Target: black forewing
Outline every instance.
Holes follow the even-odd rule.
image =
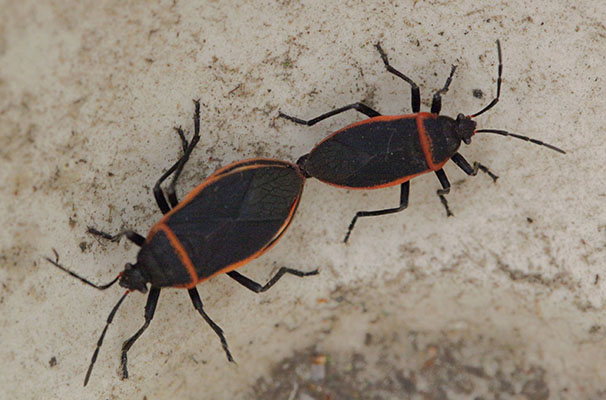
[[[184,207],[170,217],[166,223],[175,234],[187,252],[193,263],[200,279],[204,278],[233,264],[254,256],[274,240],[290,217],[292,207],[298,202],[303,186],[303,178],[292,166],[276,165],[277,166],[265,165],[253,168],[234,168],[206,187]]]
[[[306,171],[312,176],[325,182],[348,187],[369,187],[381,185],[398,180],[403,177],[422,172],[428,168],[420,142],[415,118],[403,118],[386,121],[373,121],[347,128],[322,142],[311,152],[306,163]]]

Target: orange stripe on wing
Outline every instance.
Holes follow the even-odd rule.
[[[168,213],[155,225],[151,229],[145,241],[150,242],[154,235],[160,230],[165,233],[182,263],[187,269],[192,279],[190,283],[182,285],[176,285],[173,287],[185,288],[189,289],[194,287],[199,283],[220,274],[232,271],[247,263],[263,254],[271,248],[281,236],[289,225],[298,206],[303,188],[301,188],[299,195],[294,203],[291,207],[288,218],[269,244],[245,259],[239,261],[228,265],[212,274],[202,278],[198,277],[193,263],[177,237],[165,223],[170,217],[173,214],[186,205],[198,195],[203,190],[210,185],[228,174],[235,173],[264,166],[289,168],[293,168],[297,172],[301,179],[303,185],[305,178],[298,167],[294,164],[279,160],[260,158],[236,162],[229,165],[218,170],[190,192],[183,201],[182,201]],[[254,164],[255,161],[267,162],[267,164]],[[271,162],[276,162],[272,166]]]
[[[294,164],[277,160],[261,158],[256,159],[250,159],[233,163],[216,171],[200,184],[191,191],[183,200],[179,202],[177,206],[172,209],[160,220],[159,224],[163,224],[174,214],[191,202],[202,191],[209,186],[227,175],[252,169],[256,169],[260,167],[259,165],[252,162],[257,161],[261,161],[268,162],[275,161],[277,166],[286,168],[287,167],[291,167],[298,171],[301,176],[303,176],[298,167]],[[261,166],[273,166],[270,164],[264,164]]]
[[[316,178],[317,179],[331,186],[344,189],[353,190],[370,190],[377,189],[386,188],[404,183],[416,177],[424,174],[430,171],[429,169],[424,171],[414,174],[402,177],[396,180],[388,182],[383,184],[367,186],[363,186],[357,187],[337,184],[326,181]]]
[[[166,225],[162,223],[157,223],[153,228],[149,235],[150,238],[159,230],[163,231],[181,262],[185,267],[190,275],[191,281],[190,283],[181,285],[175,285],[175,287],[179,287],[190,288],[194,287],[198,281],[198,276],[194,266],[189,256],[181,243],[172,230]]]
[[[358,121],[348,125],[345,127],[334,132],[326,137],[315,145],[314,148],[317,147],[326,141],[346,130],[350,129],[354,127],[362,125],[371,124],[375,122],[382,122],[398,120],[403,119],[410,119],[415,118],[418,114],[408,114],[406,115],[382,115]]]
[[[438,115],[424,112],[422,113],[418,113],[416,119],[419,138],[423,152],[425,156],[427,164],[430,170],[436,171],[442,168],[442,167],[448,160],[444,162],[437,164],[433,163],[432,153],[431,151],[432,145],[430,137],[427,135],[424,124],[424,119],[435,119]]]
[[[431,143],[426,134],[425,129],[422,121],[427,118],[435,118],[435,114],[425,113],[390,116],[379,116],[356,122],[332,134],[320,142],[316,147],[331,137],[347,129],[360,125],[381,121],[391,121],[405,119],[415,119],[417,122],[417,126],[419,134],[419,138],[429,169],[415,174],[404,176],[398,179],[382,184],[356,187],[337,184],[317,178],[321,181],[329,185],[340,188],[356,190],[362,190],[386,188],[404,183],[416,177],[424,174],[430,171],[440,169],[444,163],[438,164],[433,164],[431,157]]]
[[[286,230],[292,221],[299,204],[303,188],[301,186],[301,190],[290,209],[289,215],[288,216],[284,223],[266,246],[244,259],[228,265],[221,269],[206,277],[198,279],[192,287],[201,282],[212,278],[218,275],[232,271],[259,257],[273,247]],[[305,178],[301,175],[303,182]]]

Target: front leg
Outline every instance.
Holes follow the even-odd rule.
[[[219,338],[224,351],[229,362],[235,362],[232,356],[222,330],[206,313],[204,310],[202,301],[196,288],[193,288],[188,290],[193,306],[198,311],[205,321],[213,330]]]
[[[497,181],[498,177],[494,174],[485,166],[475,161],[472,168],[464,157],[458,153],[454,153],[456,154],[452,156],[452,159],[458,167],[462,169],[467,175],[472,176],[477,175],[479,169],[480,170],[489,175],[493,180],[493,183]]]
[[[161,289],[152,287],[150,290],[145,307],[145,321],[142,327],[130,338],[123,343],[121,357],[122,379],[128,379],[127,360],[127,353],[135,342],[148,327],[154,315]]]
[[[394,68],[390,64],[387,55],[378,42],[375,46],[378,51],[387,70],[387,71],[400,78],[406,82],[411,86],[411,103],[412,113],[418,113],[420,110],[420,90],[418,85],[410,78]]]
[[[105,232],[100,231],[94,228],[89,226],[86,232],[100,237],[104,239],[109,240],[113,242],[118,242],[121,237],[125,236],[131,241],[135,243],[139,247],[143,246],[145,242],[145,238],[139,234],[131,230],[122,231],[115,235],[112,235]]]
[[[439,90],[434,93],[431,108],[431,114],[439,114],[441,110],[441,96],[448,92],[450,84],[452,80],[453,75],[457,67],[453,65],[449,76],[447,79],[445,84],[443,88]]]
[[[434,172],[439,179],[442,189],[437,189],[437,194],[439,197],[441,202],[445,208],[447,213],[448,218],[454,214],[450,211],[445,195],[449,193],[451,186],[445,173],[442,168]]]
[[[183,131],[180,127],[175,129],[181,140],[182,147],[185,153],[160,177],[154,186],[153,193],[159,208],[163,214],[169,213],[170,209],[178,204],[175,187],[178,179],[194,148],[197,144],[200,138],[200,104],[199,100],[194,100],[195,109],[194,112],[194,134],[189,144],[186,139]],[[161,185],[172,173],[173,178],[167,190],[167,197],[164,196]]]

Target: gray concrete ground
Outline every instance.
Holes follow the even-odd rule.
[[[0,398],[209,399],[282,399],[405,398],[598,399],[606,397],[605,260],[606,231],[604,166],[606,4],[594,1],[298,1],[245,1],[81,2],[6,0],[0,1],[0,349]],[[223,327],[238,365],[228,364],[214,334],[197,315],[183,290],[164,290],[153,324],[130,351],[130,380],[118,379],[120,345],[143,323],[144,296],[131,294],[110,328],[88,388],[82,389],[83,376],[107,315],[122,291],[116,287],[100,293],[61,273],[42,259],[56,249],[63,263],[95,281],[107,281],[135,259],[136,248],[128,243],[103,243],[85,233],[88,224],[114,232],[130,227],[144,234],[159,216],[149,188],[179,154],[174,125],[191,130],[192,98],[202,100],[202,140],[184,174],[178,193],[183,195],[217,168],[234,160],[257,156],[295,160],[330,132],[361,118],[352,111],[308,129],[276,118],[279,109],[306,118],[355,101],[363,101],[386,115],[410,112],[409,87],[386,72],[372,44],[381,40],[394,65],[420,83],[424,109],[428,111],[433,91],[442,86],[452,64],[459,65],[449,93],[443,98],[443,114],[475,113],[495,95],[497,37],[503,45],[504,77],[501,103],[478,120],[479,125],[530,135],[568,150],[566,156],[516,140],[479,134],[462,151],[466,158],[486,164],[500,177],[496,185],[484,174],[469,179],[452,164],[445,167],[454,187],[448,198],[455,216],[447,219],[435,192],[439,183],[432,174],[413,180],[409,209],[398,215],[361,220],[346,246],[341,241],[354,211],[396,206],[399,190],[347,191],[308,180],[297,217],[284,237],[273,250],[241,270],[260,282],[284,265],[306,270],[320,267],[320,276],[301,279],[286,277],[268,293],[255,295],[222,275],[199,287],[208,313]]]

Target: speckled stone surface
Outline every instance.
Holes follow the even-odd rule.
[[[539,399],[548,398],[595,399],[606,397],[606,277],[605,148],[606,4],[594,1],[320,1],[242,1],[82,2],[1,0],[0,5],[0,324],[0,398],[233,399],[325,399],[325,393],[395,398],[402,393],[433,398],[490,398]],[[329,133],[362,117],[352,111],[308,128],[276,118],[280,110],[306,119],[359,100],[387,115],[410,112],[410,87],[387,73],[373,45],[380,40],[394,66],[415,79],[421,88],[423,110],[429,110],[432,93],[442,86],[452,63],[458,66],[449,92],[443,98],[442,114],[474,113],[494,97],[496,73],[496,38],[503,46],[504,74],[501,102],[477,121],[480,127],[506,129],[564,147],[566,156],[513,139],[478,134],[461,152],[469,161],[481,161],[501,177],[496,184],[483,174],[468,179],[452,162],[445,166],[453,187],[448,199],[455,216],[448,219],[435,193],[440,184],[432,173],[412,181],[409,209],[401,214],[360,220],[347,245],[341,242],[355,211],[397,206],[398,188],[347,192],[309,179],[294,224],[273,250],[241,270],[262,283],[282,265],[307,270],[320,267],[320,276],[301,279],[286,277],[267,293],[256,295],[221,275],[198,287],[207,311],[224,330],[238,365],[228,364],[216,337],[193,309],[185,290],[163,290],[153,324],[129,352],[130,380],[118,379],[120,345],[143,324],[144,295],[130,295],[111,325],[88,387],[82,388],[84,374],[106,317],[122,292],[118,287],[100,293],[61,273],[43,259],[56,249],[65,265],[97,282],[108,281],[137,256],[135,245],[104,243],[85,233],[89,225],[115,233],[128,227],[144,234],[160,216],[150,191],[158,176],[180,155],[174,125],[191,131],[192,98],[202,102],[202,138],[178,186],[181,197],[221,165],[257,155],[294,161]],[[297,375],[291,365],[308,357],[323,357],[327,371],[314,382],[330,392],[314,392],[304,383],[306,360]]]

